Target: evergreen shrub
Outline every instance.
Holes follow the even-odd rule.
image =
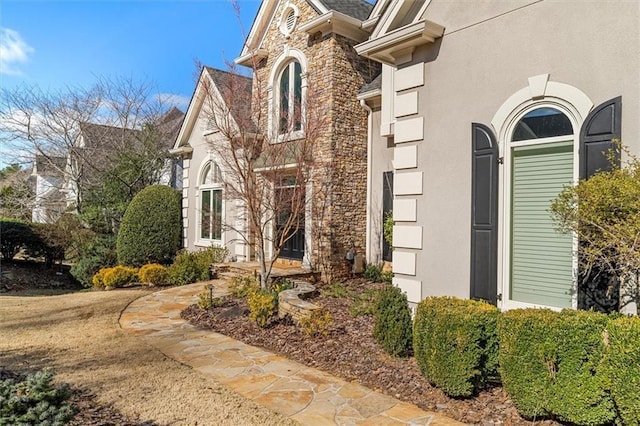
[[[167,283],[167,268],[159,264],[150,263],[142,266],[138,272],[138,276],[141,282],[146,284],[153,285],[161,285]]]
[[[411,313],[406,296],[399,288],[392,286],[388,286],[381,290],[378,295],[375,305],[374,312],[374,328],[373,333],[374,337],[388,353],[393,356],[402,357],[409,356],[412,348],[412,326]]]
[[[484,386],[489,379],[497,375],[497,365],[498,341],[496,331],[499,312],[496,307],[484,302],[446,297],[432,297],[424,300],[418,305],[414,322],[413,347],[416,360],[423,375],[433,384],[441,389],[449,396],[460,397],[469,396]]]
[[[66,401],[71,394],[67,386],[57,387],[53,385],[53,374],[46,371],[41,371],[27,376],[23,381],[16,378],[8,378],[0,380],[0,425],[42,425],[61,426],[67,423],[74,415],[73,409]]]
[[[198,252],[192,252],[182,251],[177,255],[173,264],[167,268],[167,279],[170,284],[175,285],[185,285],[200,281],[205,281],[210,279],[210,265],[209,258],[206,253],[203,255]]]
[[[261,327],[265,327],[268,325],[269,321],[277,312],[277,294],[269,291],[261,290],[249,292],[247,297],[247,301],[250,311],[250,318],[256,322]]]
[[[640,426],[640,317],[626,317],[613,320],[608,324],[605,340],[608,344],[603,365],[603,373],[608,380],[608,385],[613,400],[618,411],[617,423],[632,426]]]
[[[31,228],[27,222],[15,219],[2,217],[4,218],[0,218],[0,252],[4,260],[12,260],[21,249],[31,244],[35,237]]]
[[[117,262],[116,245],[115,237],[111,235],[97,235],[84,242],[82,242],[78,248],[78,258],[75,264],[71,267],[70,272],[74,278],[80,282],[85,288],[93,285],[93,278],[100,269],[114,266]]]
[[[500,345],[499,356],[501,377],[504,388],[522,415],[529,418],[550,416],[571,423],[587,425],[605,424],[614,420],[615,414],[613,403],[606,389],[607,379],[601,366],[605,348],[603,336],[609,319],[606,315],[594,312],[567,310],[557,312],[541,309],[510,310],[500,317],[498,329]]]
[[[146,263],[170,264],[181,246],[182,221],[181,212],[181,196],[178,191],[163,185],[153,185],[144,189],[137,194],[128,206],[122,220],[117,239],[117,248],[118,262],[124,265],[138,267]]]
[[[119,265],[114,267],[101,269],[94,277],[94,286],[98,288],[120,288],[134,282],[138,281],[138,270],[135,268]]]

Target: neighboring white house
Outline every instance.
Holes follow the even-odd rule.
[[[36,180],[35,203],[32,214],[32,222],[55,222],[63,212],[74,210],[83,197],[79,187],[86,187],[98,182],[97,179],[119,152],[141,142],[141,131],[94,123],[79,123],[77,143],[64,157],[54,156],[36,155],[32,174]],[[174,107],[162,115],[155,123],[162,138],[160,142],[167,150],[171,147],[180,128],[184,115],[181,111]],[[156,179],[158,183],[167,185],[180,189],[182,181],[181,174],[181,162],[169,157],[165,162],[165,166]]]

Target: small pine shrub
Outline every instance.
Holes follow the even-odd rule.
[[[389,354],[393,356],[402,357],[409,356],[412,349],[412,324],[411,315],[406,296],[398,287],[388,286],[381,290],[376,301],[374,312],[374,328],[373,333],[374,337]]]
[[[232,278],[231,283],[229,289],[231,293],[235,297],[241,298],[245,298],[251,293],[260,290],[260,284],[257,278],[252,276],[236,276]]]
[[[175,285],[185,285],[200,281],[205,281],[210,279],[210,264],[206,255],[200,255],[196,252],[181,251],[178,255],[172,265],[167,268],[167,279],[170,284]]]
[[[601,313],[567,310],[560,312],[538,309],[510,310],[500,317],[498,329],[500,343],[499,356],[502,381],[505,390],[523,416],[533,418],[552,416],[560,420],[577,424],[593,425],[610,423],[615,418],[615,407],[606,389],[607,377],[599,367],[605,351],[603,337],[609,318]]]
[[[393,278],[393,272],[391,271],[382,271],[381,276],[381,282],[392,284]]]
[[[132,199],[124,214],[117,238],[117,254],[119,264],[138,267],[146,263],[170,264],[182,244],[182,227],[181,194],[172,188],[162,185],[153,185],[143,189]]]
[[[299,325],[307,336],[315,336],[320,335],[327,336],[333,323],[333,319],[329,311],[323,308],[312,311],[310,316],[299,319]]]
[[[498,341],[496,331],[496,325],[499,313],[496,307],[483,302],[446,297],[432,297],[422,300],[417,307],[413,331],[413,347],[416,361],[423,375],[433,384],[441,389],[449,396],[464,397],[472,395],[475,391],[484,386],[488,379],[497,375],[497,361]]]
[[[161,265],[157,264],[147,264],[142,266],[138,272],[139,277],[141,282],[146,284],[153,285],[161,285],[167,283],[167,268]]]
[[[41,371],[27,376],[24,381],[11,378],[0,380],[0,425],[44,425],[61,426],[70,421],[74,414],[72,407],[65,401],[71,396],[67,385],[57,387],[53,385],[53,374],[47,371]]]
[[[269,321],[277,312],[277,296],[270,292],[262,290],[258,290],[249,293],[247,297],[247,301],[250,311],[250,318],[256,322],[261,327],[265,327],[268,325]]]
[[[605,344],[607,344],[606,353],[603,363],[603,373],[608,380],[608,384],[614,403],[618,410],[618,419],[617,423],[632,426],[640,426],[640,318],[636,317],[617,318],[608,324]]]
[[[108,268],[102,275],[102,282],[105,288],[120,288],[125,286],[131,283],[138,281],[137,269],[130,267],[118,265],[112,268]]]
[[[359,316],[370,315],[374,315],[376,302],[379,294],[379,290],[375,289],[369,289],[355,297],[354,301],[351,307],[349,308],[351,315],[355,317]]]

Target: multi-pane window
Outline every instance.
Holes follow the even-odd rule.
[[[221,172],[219,167],[215,162],[211,161],[204,168],[201,180],[200,203],[200,208],[201,212],[200,219],[200,239],[221,240],[222,236],[222,190],[221,186],[222,178]]]
[[[279,86],[279,134],[282,134],[294,131],[299,131],[302,127],[302,122],[301,118],[302,112],[302,72],[300,63],[296,61],[291,61],[284,69],[280,77]]]

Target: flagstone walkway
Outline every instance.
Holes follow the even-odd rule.
[[[193,326],[180,317],[181,310],[196,301],[205,284],[215,285],[214,297],[227,294],[227,283],[223,279],[167,289],[143,297],[132,302],[121,314],[120,325],[124,331],[138,335],[166,355],[214,379],[239,394],[305,425],[459,425],[460,423],[437,413],[423,411],[416,406],[374,391],[355,383],[351,383],[253,346],[248,345],[220,334]]]

